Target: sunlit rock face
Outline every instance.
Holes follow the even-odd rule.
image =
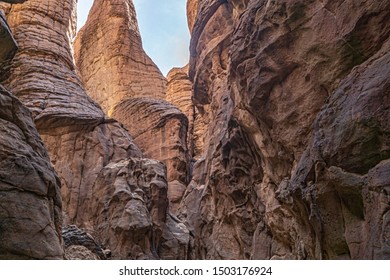
[[[166,79],[154,63],[143,50],[134,6],[132,0],[95,0],[85,25],[79,32],[75,42],[75,59],[83,81],[88,94],[102,106],[104,112],[111,116],[113,107],[123,100],[132,97],[153,97],[163,99],[165,95]]]
[[[88,94],[99,103],[107,114],[122,123],[146,156],[162,161],[167,167],[169,187],[168,197],[171,203],[171,210],[175,213],[189,180],[190,153],[187,146],[188,119],[186,115],[173,105],[165,101],[166,91],[166,80],[156,66],[143,50],[134,6],[131,0],[116,0],[106,1],[98,0],[95,1],[85,25],[78,34],[75,44],[75,57],[77,65]]]
[[[0,258],[27,259],[195,259],[390,259],[390,38],[390,5],[388,1],[208,0],[191,0],[187,2],[189,27],[192,33],[189,66],[171,70],[167,81],[143,51],[132,1],[96,0],[86,24],[75,43],[75,60],[71,43],[75,34],[75,0],[29,0],[22,4],[0,4],[6,16],[1,18],[0,85],[0,219]],[[65,255],[61,235],[61,224],[64,225]]]
[[[189,180],[189,172],[188,164],[190,160],[187,149],[187,132],[188,120],[184,113],[171,104],[163,100],[155,99],[147,97],[128,99],[117,105],[114,109],[113,118],[122,119],[124,125],[130,132],[136,142],[144,153],[146,157],[157,159],[165,163],[167,170],[167,179],[169,183],[169,189],[168,194],[171,204],[171,210],[175,213]]]
[[[174,68],[167,74],[167,83],[166,100],[174,105],[184,113],[187,117],[188,121],[187,144],[188,149],[191,156],[195,160],[199,159],[203,152],[205,125],[204,117],[199,109],[194,104],[192,100],[193,91],[192,90],[192,83],[189,78],[188,74],[189,66],[187,66],[180,68]]]
[[[372,259],[389,258],[389,140],[389,107],[390,103],[389,70],[389,3],[374,1],[359,2],[351,1],[234,1],[201,0],[188,2],[189,25],[192,30],[190,72],[194,92],[193,98],[198,107],[203,105],[209,116],[203,158],[195,163],[193,177],[181,206],[181,217],[185,218],[195,237],[195,258],[218,259],[232,258],[237,259]]]
[[[63,219],[65,227],[73,224],[86,231],[112,253],[113,258],[121,259],[132,258],[187,258],[186,250],[189,234],[185,226],[176,219],[171,219],[168,210],[169,205],[166,197],[166,168],[162,163],[154,162],[159,169],[158,178],[165,183],[158,185],[162,192],[161,201],[156,201],[153,195],[146,191],[144,195],[139,193],[139,188],[133,188],[139,185],[146,189],[156,190],[152,181],[138,182],[122,182],[122,186],[125,190],[130,205],[137,204],[143,212],[135,212],[130,216],[116,217],[117,213],[127,214],[127,206],[118,200],[115,191],[117,182],[122,175],[117,173],[108,173],[111,167],[135,161],[149,161],[142,158],[143,154],[125,128],[115,120],[107,117],[99,105],[88,96],[76,71],[71,43],[75,33],[76,1],[30,0],[20,5],[1,4],[19,45],[19,51],[6,71],[2,82],[31,110],[34,122],[48,150],[51,161],[60,177],[62,188]],[[142,230],[144,243],[136,244],[139,232],[137,227],[122,227],[121,234],[110,230],[120,220],[121,225],[128,223],[123,221],[134,217],[145,223],[149,223],[148,227]],[[150,179],[155,176],[149,169],[141,168],[135,170],[138,176]],[[100,212],[90,205],[101,205],[103,201],[109,201],[108,212]],[[155,205],[159,205],[159,221],[155,219]],[[88,251],[82,251],[81,256],[91,257]],[[126,239],[130,234],[135,239]],[[164,244],[167,239],[171,247]],[[109,220],[104,220],[102,215]]]

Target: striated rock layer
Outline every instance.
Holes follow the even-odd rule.
[[[194,103],[205,106],[210,120],[205,138],[205,154],[195,165],[193,178],[181,206],[181,216],[185,218],[195,237],[195,258],[218,259],[324,259],[390,259],[389,218],[389,166],[390,150],[389,108],[390,102],[389,19],[390,3],[371,1],[360,2],[352,1],[233,1],[201,0],[189,2],[188,8],[197,7],[196,12],[189,11],[192,30],[191,46],[190,77],[194,84]]]
[[[76,62],[88,94],[101,105],[105,113],[111,116],[113,107],[125,99],[132,97],[143,97],[147,96],[163,99],[165,95],[166,81],[162,74],[154,63],[143,50],[134,6],[132,0],[95,0],[85,25],[79,32],[74,45]]]
[[[61,205],[60,182],[50,163],[48,155],[35,127],[29,110],[15,97],[0,84],[0,259],[63,259],[63,254],[61,233]],[[17,50],[17,46],[6,21],[0,11],[0,76],[3,77],[4,72],[9,66],[10,61]],[[22,1],[6,1],[13,3]]]
[[[189,175],[188,164],[189,160],[186,141],[188,121],[185,115],[175,107],[166,101],[143,97],[145,98],[134,98],[125,100],[114,108],[114,113],[113,117],[122,119],[124,125],[130,132],[136,142],[147,157],[159,159],[165,163],[167,168],[167,177],[169,189],[168,193],[171,209],[174,213],[181,200],[189,180]]]
[[[55,0],[30,0],[21,5],[3,6],[20,49],[8,70],[8,77],[3,83],[23,101],[32,112],[36,126],[49,151],[50,157],[61,180],[62,186],[64,224],[77,226],[86,230],[101,244],[112,251],[112,257],[116,259],[137,258],[186,258],[185,244],[188,233],[183,225],[177,220],[171,221],[168,213],[166,218],[160,217],[161,221],[167,220],[166,224],[152,222],[142,232],[127,224],[132,222],[128,220],[126,204],[118,200],[115,192],[117,179],[122,173],[108,173],[106,167],[124,164],[133,158],[142,158],[142,153],[128,133],[118,122],[105,116],[102,110],[86,93],[76,72],[72,54],[71,43],[75,29],[75,13],[76,1],[72,0],[61,1]],[[126,191],[128,204],[137,203],[143,205],[145,211],[133,214],[143,223],[148,223],[154,214],[154,205],[158,204],[160,209],[168,209],[168,201],[155,202],[147,192],[143,196],[135,186],[141,183],[144,188],[151,188],[152,182],[130,182],[121,181],[121,187]],[[109,212],[102,213],[90,206],[109,200]],[[148,169],[137,169],[138,175],[153,178]],[[155,162],[161,170],[159,174],[162,180],[167,180],[163,164]],[[109,231],[119,223],[123,227],[120,234],[116,231]],[[146,241],[141,245],[135,242],[141,237]],[[87,250],[81,254],[91,258]],[[169,240],[171,246],[165,246],[165,240]],[[127,239],[128,234],[135,238]],[[116,215],[123,212],[123,217]]]
[[[1,131],[0,142],[0,253],[0,259],[58,259],[63,257],[63,251],[61,245],[62,241],[59,233],[61,225],[61,201],[59,180],[50,164],[47,153],[31,119],[31,115],[27,108],[23,106],[21,102],[0,85],[0,127]],[[2,14],[0,12],[0,43],[2,47],[0,54],[1,74],[3,74],[5,69],[17,50],[17,45]]]
[[[86,23],[78,35],[75,44],[75,59],[83,81],[90,96],[99,103],[107,114],[122,123],[146,156],[162,161],[167,167],[169,187],[168,197],[171,203],[171,209],[174,213],[188,183],[190,158],[187,143],[188,122],[185,116],[174,106],[165,101],[166,81],[156,66],[146,54],[143,49],[138,27],[134,6],[131,0],[112,0],[108,1],[96,0],[91,10]]]
[[[188,120],[187,147],[192,158],[198,159],[203,152],[204,141],[203,140],[205,129],[205,123],[204,118],[197,107],[195,107],[192,101],[192,83],[188,76],[189,65],[182,68],[174,68],[167,74],[167,85],[166,100],[174,105],[184,113]]]

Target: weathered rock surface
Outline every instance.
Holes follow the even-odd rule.
[[[318,2],[290,1],[205,1],[197,1],[197,10],[192,31],[191,46],[190,77],[194,83],[194,103],[208,105],[209,120],[204,157],[195,164],[193,179],[182,203],[181,211],[195,237],[195,258],[271,258],[275,259],[302,258],[360,259],[389,258],[388,214],[389,206],[388,188],[389,128],[389,24],[388,20],[390,4],[386,2],[322,1]]]
[[[48,155],[35,127],[29,110],[16,98],[0,84],[0,259],[62,259],[64,253],[62,248],[61,227],[61,200],[59,179],[50,163]],[[17,50],[17,46],[8,25],[0,10],[0,76],[2,76]],[[13,3],[18,1],[7,1]]]
[[[301,159],[287,189],[290,194],[301,192],[316,198],[304,197],[304,201],[309,207],[312,214],[309,218],[315,232],[317,247],[313,244],[307,248],[317,248],[312,254],[319,258],[390,259],[390,251],[389,226],[387,216],[389,215],[390,159],[390,80],[390,40],[388,39],[381,50],[366,62],[355,68],[351,72],[339,85],[332,95],[328,103],[319,113],[314,124],[315,129],[309,145]],[[286,198],[285,193],[281,197]]]
[[[83,260],[104,260],[110,257],[110,252],[103,249],[94,239],[91,235],[80,229],[76,226],[72,225],[63,229],[62,234],[64,242],[65,252],[65,259],[72,260],[78,259]]]
[[[85,124],[98,123],[104,118],[103,112],[85,93],[82,87],[81,82],[75,71],[70,42],[70,38],[74,38],[75,24],[73,18],[75,10],[73,1],[60,1],[46,0],[42,1],[30,0],[22,4],[9,6],[2,4],[7,14],[7,20],[13,31],[16,39],[19,43],[19,51],[12,63],[9,73],[10,77],[4,83],[32,112],[37,128],[62,126],[69,123]]]
[[[195,23],[195,19],[197,15],[198,10],[198,6],[199,0],[187,0],[187,16],[188,26],[191,33]]]
[[[73,226],[64,231],[66,259],[100,259],[106,256],[102,248],[108,248],[115,259],[390,259],[390,21],[390,3],[386,1],[189,0],[187,4],[189,27],[192,32],[189,68],[171,70],[166,96],[164,78],[143,51],[132,2],[128,0],[96,0],[86,25],[81,32],[75,45],[80,72],[89,92],[99,103],[87,96],[75,69],[70,42],[74,35],[75,0],[30,0],[22,5],[1,4],[21,49],[10,64],[16,46],[3,19],[0,23],[4,45],[0,81],[26,104],[45,143],[62,184],[64,224],[83,228],[84,232]],[[0,167],[0,258],[62,258],[59,182],[26,108],[6,90],[0,87]],[[197,159],[192,169],[189,154]],[[203,143],[196,144],[197,134],[202,136]],[[32,233],[38,240],[25,239]],[[106,116],[98,103],[111,115]],[[147,159],[144,155],[163,161]]]
[[[73,35],[72,22],[75,7],[73,1],[44,1],[31,0],[21,5],[13,5],[7,16],[10,25],[15,31],[15,36],[19,44],[19,51],[12,62],[10,69],[10,77],[3,83],[9,88],[26,104],[33,113],[35,123],[49,151],[51,159],[61,179],[65,218],[65,223],[81,225],[83,218],[77,219],[78,207],[83,204],[100,170],[111,160],[118,160],[133,156],[138,156],[142,155],[126,131],[116,122],[105,117],[100,107],[87,96],[76,73],[71,52],[70,39]],[[64,14],[56,13],[63,10]]]
[[[0,85],[0,259],[63,259],[63,254],[61,234],[61,206],[60,183],[58,178],[50,163],[46,150],[36,130],[29,111],[21,102]]]
[[[107,165],[100,173],[96,183],[99,187],[89,205],[91,214],[98,218],[94,222],[96,239],[112,251],[112,258],[133,259],[184,259],[188,258],[189,233],[185,225],[170,215],[168,209],[166,170],[165,166],[158,161],[147,159],[132,159]]]
[[[167,168],[167,178],[169,186],[168,195],[170,202],[171,209],[174,213],[181,200],[189,180],[189,156],[186,142],[188,121],[185,115],[179,110],[171,104],[165,101],[147,97],[127,99],[113,109],[113,117],[121,120],[143,152],[146,157],[157,159],[165,163]]]
[[[92,97],[102,106],[104,111],[124,125],[137,144],[146,156],[164,162],[167,166],[167,170],[169,186],[169,199],[171,203],[171,210],[175,212],[188,183],[190,158],[187,146],[187,133],[188,122],[184,114],[171,104],[165,101],[166,80],[155,65],[143,50],[134,7],[131,0],[117,0],[105,1],[97,0],[92,7],[87,22],[78,35],[75,44],[75,56],[78,67],[88,93]]]
[[[173,244],[180,243],[176,248],[165,246],[162,240],[157,241],[149,239],[157,235],[142,236],[145,243],[138,246],[136,250],[127,253],[126,249],[133,250],[134,241],[126,237],[130,235],[139,238],[137,229],[132,227],[124,229],[119,237],[109,229],[104,229],[104,225],[113,226],[109,223],[103,223],[102,214],[90,205],[101,200],[111,200],[109,208],[112,213],[126,213],[125,206],[114,198],[108,197],[115,188],[116,174],[109,178],[104,177],[107,167],[142,157],[142,153],[128,133],[118,122],[105,116],[101,108],[86,93],[76,72],[72,54],[71,42],[75,31],[75,13],[76,1],[70,0],[63,1],[51,0],[40,1],[30,0],[22,5],[2,6],[6,12],[11,28],[15,31],[15,37],[20,49],[8,70],[8,77],[3,83],[9,88],[26,104],[33,113],[33,117],[38,130],[49,151],[50,157],[61,180],[62,186],[64,225],[75,225],[86,230],[98,241],[104,242],[105,247],[111,250],[114,258],[159,258],[163,256],[174,258],[186,258],[184,251],[180,251],[181,255],[174,254],[183,246],[180,242],[185,242],[189,235],[184,229],[177,235],[173,235],[181,225],[178,220],[166,224],[151,224],[149,230],[158,232],[170,239]],[[143,222],[149,221],[154,214],[147,211],[154,209],[145,207],[145,212],[132,214]],[[163,201],[159,204],[160,209],[168,210],[168,204]],[[145,195],[143,203],[147,205],[155,205]],[[87,250],[80,256],[91,257]],[[99,196],[104,191],[108,191],[107,196]],[[112,236],[100,235],[101,231]],[[158,175],[165,179],[166,173]],[[138,176],[149,176],[149,172]],[[111,186],[103,179],[112,182]],[[129,191],[130,197],[136,194]],[[81,248],[73,248],[75,252]],[[124,247],[117,246],[120,242]]]
[[[191,157],[197,159],[200,157],[203,152],[204,141],[203,140],[205,129],[205,125],[204,118],[197,107],[196,107],[192,101],[192,83],[188,76],[189,65],[181,68],[174,68],[167,74],[167,85],[166,100],[174,105],[184,113],[188,120],[187,146]]]
[[[105,113],[111,116],[113,107],[125,99],[132,97],[148,96],[163,99],[165,95],[166,80],[154,63],[143,50],[134,6],[131,0],[95,0],[85,25],[79,32],[74,45],[76,63],[88,94],[101,105]]]

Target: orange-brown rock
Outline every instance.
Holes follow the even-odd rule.
[[[22,4],[17,4],[10,6],[6,4],[2,4],[7,13],[7,19],[19,44],[19,51],[13,61],[9,72],[10,78],[3,82],[32,112],[37,128],[62,126],[77,119],[77,124],[99,123],[104,117],[103,112],[84,92],[79,78],[76,73],[69,39],[74,37],[75,27],[75,22],[71,19],[74,12],[73,1],[60,1],[46,0],[42,1],[30,0]],[[45,7],[50,7],[48,12]]]
[[[171,204],[171,209],[174,213],[177,207],[180,202],[189,179],[189,156],[186,142],[188,121],[185,115],[173,105],[165,101],[146,97],[141,97],[126,100],[116,106],[113,111],[113,117],[121,120],[145,155],[150,158],[155,158],[166,163],[168,177],[167,178],[169,187],[168,194]]]
[[[22,5],[0,4],[9,19],[10,27],[0,20],[1,40],[6,42],[0,56],[2,64],[0,81],[25,103],[34,116],[11,94],[0,86],[0,165],[0,258],[62,258],[64,253],[61,248],[59,182],[33,124],[33,118],[62,183],[64,224],[79,226],[64,232],[67,259],[104,259],[110,252],[115,259],[390,259],[390,21],[390,3],[386,1],[217,0],[191,0],[187,2],[189,27],[192,32],[189,68],[175,69],[170,72],[165,96],[165,79],[143,51],[132,1],[96,0],[86,25],[81,32],[75,45],[80,72],[91,96],[96,93],[97,103],[87,96],[75,69],[70,43],[75,33],[75,0],[30,0]],[[15,45],[8,33],[11,28],[21,49],[12,62]],[[189,154],[197,160],[192,168]],[[197,135],[201,135],[203,143],[197,144]],[[25,239],[32,233],[38,240]],[[107,117],[98,103],[111,115]]]
[[[48,149],[51,159],[61,180],[62,186],[64,225],[74,224],[84,229],[97,239],[108,244],[107,249],[111,249],[114,258],[158,258],[162,256],[174,258],[187,258],[183,249],[180,256],[176,254],[188,238],[188,233],[181,226],[179,221],[172,222],[169,227],[165,224],[152,223],[148,230],[169,237],[173,247],[164,246],[163,239],[155,240],[150,239],[156,235],[148,234],[143,237],[146,243],[138,245],[126,237],[130,235],[137,239],[140,232],[134,227],[123,228],[120,236],[104,226],[115,226],[110,222],[104,222],[100,215],[104,215],[116,223],[118,218],[109,216],[90,206],[98,204],[103,200],[111,201],[109,208],[112,213],[128,213],[124,205],[114,197],[114,192],[117,173],[106,179],[108,166],[113,166],[142,157],[141,152],[125,129],[116,121],[105,116],[101,109],[86,93],[76,72],[72,54],[71,42],[75,29],[75,13],[76,1],[70,0],[63,1],[53,0],[30,0],[21,5],[4,6],[10,26],[15,32],[15,37],[20,49],[8,70],[8,77],[4,82],[30,109],[39,132]],[[154,214],[154,209],[148,206],[157,205],[166,212],[168,205],[165,199],[160,202],[151,201],[152,197],[145,195],[142,202],[146,212],[133,213],[133,217],[146,224]],[[137,175],[153,178],[147,169],[139,169]],[[138,190],[127,184],[129,198],[135,196]],[[99,232],[112,235],[103,237],[116,242],[105,242]],[[166,180],[166,173],[160,173],[161,180]],[[118,223],[129,223],[125,217]],[[148,181],[141,186],[150,187]],[[87,251],[81,255],[89,256]],[[171,232],[180,232],[176,236]],[[106,195],[100,195],[107,190]],[[159,162],[160,168],[165,170]],[[118,242],[123,246],[116,246]],[[136,251],[133,246],[138,246]]]
[[[47,152],[39,136],[32,119],[30,111],[13,95],[0,84],[0,259],[62,259],[64,254],[62,246],[61,229],[61,204],[60,183],[56,173],[50,163]],[[0,10],[0,77],[5,72],[18,47]]]
[[[389,130],[389,30],[389,3],[372,1],[357,4],[353,1],[233,1],[199,0],[191,41],[190,77],[194,84],[194,102],[208,106],[209,122],[205,140],[205,158],[195,163],[194,176],[181,206],[181,213],[193,231],[197,258],[265,258],[352,259],[389,258],[388,186]]]
[[[205,126],[204,119],[199,110],[192,101],[192,84],[188,76],[189,65],[181,68],[174,68],[167,74],[167,85],[166,100],[174,105],[184,113],[188,120],[187,147],[192,158],[199,159],[203,151]]]
[[[131,138],[125,130],[116,122],[105,118],[104,114],[98,105],[87,96],[75,71],[70,42],[73,32],[72,20],[75,7],[73,1],[53,1],[47,0],[43,3],[37,0],[31,0],[21,5],[13,5],[8,11],[7,18],[11,27],[15,30],[15,37],[19,44],[19,51],[13,60],[9,72],[9,78],[3,83],[22,100],[33,113],[35,123],[49,151],[51,159],[62,181],[63,209],[65,213],[65,224],[74,223],[81,225],[83,218],[77,219],[78,207],[82,206],[87,195],[90,191],[100,169],[110,161],[126,158],[132,155],[141,157],[141,152],[133,143]],[[64,11],[64,15],[57,13],[58,10]],[[52,22],[51,18],[57,19]],[[83,160],[88,158],[89,162]]]
[[[100,186],[97,190],[89,206],[92,215],[99,218],[94,221],[96,239],[112,252],[112,258],[117,259],[184,259],[188,258],[189,233],[185,225],[170,215],[167,208],[168,202],[167,192],[166,169],[164,165],[157,161],[148,159],[137,159],[132,158],[128,160],[109,164],[100,172],[96,185]]]
[[[167,166],[167,170],[169,186],[169,198],[171,202],[171,210],[175,211],[188,183],[190,158],[187,146],[187,132],[188,122],[185,116],[177,108],[165,101],[166,80],[155,65],[143,50],[134,7],[131,0],[114,0],[106,1],[96,0],[91,10],[87,21],[77,37],[75,45],[76,62],[89,95],[95,99],[109,115],[124,125],[146,156],[164,162]]]
[[[187,16],[188,26],[191,33],[193,28],[193,27],[195,23],[195,19],[198,11],[198,6],[199,0],[187,0]]]
[[[95,0],[90,12],[86,23],[79,33],[74,45],[76,62],[88,94],[101,105],[105,113],[111,116],[113,107],[125,99],[132,97],[150,96],[151,97],[164,98],[165,94],[166,80],[154,63],[143,50],[134,6],[131,0]]]

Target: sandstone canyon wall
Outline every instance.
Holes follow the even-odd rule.
[[[177,209],[189,180],[189,165],[190,157],[187,145],[187,135],[188,121],[185,115],[176,107],[165,101],[166,89],[166,80],[156,66],[143,50],[141,38],[138,28],[135,9],[132,0],[95,0],[90,12],[86,23],[79,33],[74,44],[76,63],[88,94],[99,103],[107,114],[122,123],[146,157],[153,158],[161,161],[167,166],[168,184],[168,195],[173,213]]]
[[[8,5],[2,4],[9,23],[19,44],[19,51],[8,69],[3,82],[32,112],[35,124],[49,152],[51,160],[61,180],[64,226],[73,224],[88,231],[105,247],[111,250],[113,258],[186,258],[189,234],[184,225],[171,217],[168,211],[166,168],[162,163],[143,158],[142,153],[126,130],[116,121],[106,116],[100,107],[86,93],[75,68],[71,44],[75,34],[75,0],[58,1],[54,0],[30,0],[22,4]]]
[[[193,93],[192,88],[192,83],[188,77],[189,65],[181,68],[174,68],[167,74],[167,81],[166,100],[174,105],[182,111],[186,116],[188,120],[187,145],[190,156],[197,161],[203,153],[204,139],[203,141],[206,124],[206,116],[201,114],[198,108],[194,104],[192,97]]]
[[[50,163],[49,157],[42,141],[35,127],[29,110],[12,94],[0,84],[0,259],[59,259],[63,258],[61,231],[61,206],[60,183],[56,173]],[[3,14],[0,11],[0,76],[3,76],[17,50],[17,45]],[[22,1],[6,1],[13,3]]]
[[[190,0],[188,4],[189,25],[192,30],[190,68],[190,77],[193,82],[195,105],[207,107],[210,122],[205,137],[205,155],[195,164],[193,177],[181,205],[181,217],[186,220],[195,238],[195,257],[205,259],[373,259],[390,258],[389,219],[390,156],[389,149],[390,63],[389,17],[390,5],[389,1],[256,1]]]
[[[0,17],[0,160],[0,258],[56,259],[65,257],[73,259],[142,259],[390,259],[390,21],[390,1],[187,0],[187,14],[191,37],[189,66],[172,69],[166,80],[143,50],[132,0],[96,0],[86,23],[75,41],[73,58],[72,41],[75,35],[75,0],[29,0],[22,4],[0,4],[7,17]],[[64,242],[59,234],[63,225]]]

